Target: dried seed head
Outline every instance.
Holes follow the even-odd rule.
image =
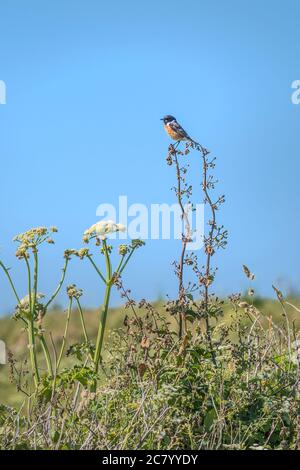
[[[45,227],[36,227],[15,236],[13,240],[20,244],[19,248],[17,251],[16,255],[19,259],[27,257],[24,255],[30,248],[35,254],[37,251],[37,247],[44,242],[48,242],[49,244],[53,244],[54,242],[50,236],[51,234],[58,230],[54,226],[49,229]]]
[[[246,309],[250,306],[249,305],[246,301],[243,301],[238,304],[238,306],[241,308]]]
[[[81,259],[82,259],[87,256],[89,255],[89,249],[87,248],[81,248],[81,249],[77,251],[77,256]]]
[[[245,265],[243,265],[243,270],[245,274],[248,279],[253,280],[255,279],[255,275],[252,273],[251,272],[247,266]]]
[[[69,260],[70,259],[72,255],[77,256],[78,254],[77,250],[73,249],[66,249],[64,253],[64,257]]]
[[[82,239],[84,243],[89,243],[89,235],[84,235]]]
[[[83,292],[81,289],[77,289],[76,285],[74,284],[67,286],[66,291],[67,289],[67,294],[69,298],[73,298],[78,299],[82,296]]]
[[[119,254],[123,256],[125,256],[128,252],[129,250],[127,245],[123,244],[121,245],[119,245]]]
[[[284,297],[281,291],[273,285],[272,286],[272,287],[276,294],[279,301],[282,302],[284,299]]]
[[[133,248],[137,248],[141,247],[145,245],[145,242],[139,239],[133,239],[131,243],[131,247]]]

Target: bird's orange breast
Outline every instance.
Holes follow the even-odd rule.
[[[175,131],[167,124],[165,124],[164,127],[165,130],[170,137],[175,140],[180,140],[182,139],[182,135],[181,135]]]

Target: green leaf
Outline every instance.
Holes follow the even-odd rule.
[[[206,431],[210,431],[211,427],[212,427],[215,420],[216,420],[217,416],[215,409],[210,409],[206,414],[204,420],[204,426]]]

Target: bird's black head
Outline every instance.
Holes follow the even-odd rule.
[[[176,121],[176,118],[174,116],[170,115],[167,115],[162,118],[160,119],[165,123],[163,124],[168,124],[169,122]]]

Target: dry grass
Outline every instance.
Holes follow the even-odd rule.
[[[0,319],[0,336],[5,342],[9,351],[11,351],[17,360],[21,360],[25,358],[26,352],[27,338],[19,323],[11,320],[10,316],[5,316]],[[16,392],[16,386],[9,381],[9,365],[0,366],[0,403],[13,406],[18,405],[23,398],[21,394]],[[65,322],[65,313],[60,310],[50,310],[44,322],[46,330],[51,332],[54,342],[58,347],[62,342],[62,333]],[[284,322],[280,305],[276,300],[256,298],[254,301],[263,313],[265,318],[264,326],[268,328],[269,318],[272,318],[276,324],[280,324]],[[106,342],[110,342],[109,332],[122,327],[124,318],[127,312],[123,307],[119,308],[111,309],[108,318],[108,326],[105,337]],[[82,335],[78,312],[75,308],[72,313],[69,332],[68,346],[81,341]],[[86,321],[87,332],[92,340],[96,338],[98,323],[98,311],[91,309],[85,309],[84,313]],[[296,310],[291,307],[287,306],[287,309],[291,323],[294,322],[297,330],[300,328],[300,315]],[[232,311],[228,302],[224,303],[224,316],[218,321],[230,324]],[[294,298],[288,300],[298,308],[300,308],[300,299]],[[158,302],[154,304],[158,311],[163,311],[162,307],[163,303]],[[71,365],[73,360],[66,358],[63,365]],[[38,355],[42,357],[41,350]]]

